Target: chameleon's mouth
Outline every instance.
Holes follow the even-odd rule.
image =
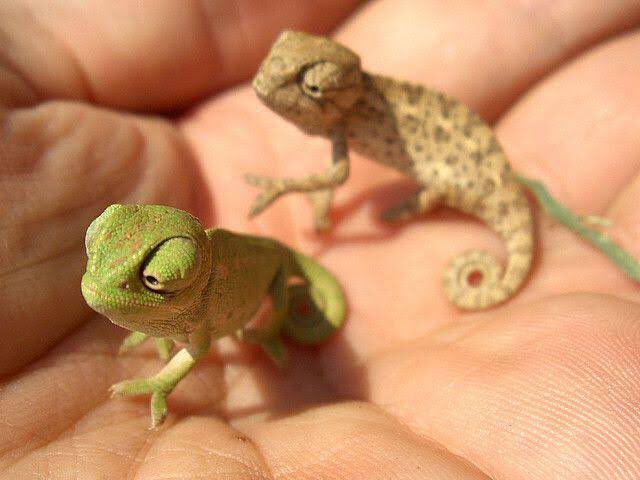
[[[168,337],[178,335],[187,335],[193,326],[182,322],[175,321],[172,315],[167,316],[165,309],[159,308],[162,304],[157,301],[156,294],[150,293],[145,294],[127,289],[126,293],[120,288],[102,284],[96,281],[90,273],[84,273],[81,284],[81,291],[87,303],[93,310],[109,319],[112,323],[132,331],[140,331],[153,336]]]
[[[127,310],[132,312],[139,308],[152,306],[151,302],[135,292],[127,291],[126,296],[120,288],[101,284],[95,280],[91,274],[87,272],[83,276],[81,284],[81,290],[87,304],[94,310],[111,318],[111,314],[120,314]]]
[[[83,276],[81,283],[81,291],[84,298],[88,305],[93,309],[101,313],[105,313],[102,307],[102,303],[99,299],[103,296],[100,293],[101,289],[97,285],[90,277],[86,272]]]

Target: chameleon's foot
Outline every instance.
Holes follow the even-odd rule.
[[[253,217],[257,215],[267,208],[272,203],[284,192],[281,180],[248,174],[245,177],[246,182],[253,186],[262,188],[263,190],[255,199],[252,205],[249,213],[249,217]]]
[[[152,377],[148,379],[134,379],[122,381],[115,384],[110,387],[111,397],[122,396],[136,396],[151,393],[151,423],[150,428],[156,428],[163,423],[168,413],[168,408],[166,400],[167,391],[158,384]]]
[[[342,326],[343,315],[338,323],[337,321],[332,322],[323,312],[325,302],[318,295],[312,296],[307,285],[299,284],[289,286],[289,306],[288,315],[283,327],[283,333],[291,339],[299,343],[308,344],[317,344],[323,342]]]

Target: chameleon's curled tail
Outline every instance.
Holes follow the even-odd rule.
[[[528,211],[519,213],[520,221],[516,228],[496,229],[506,241],[508,255],[507,264],[504,270],[494,256],[487,252],[478,250],[467,251],[454,258],[445,269],[443,280],[445,292],[450,301],[462,310],[473,310],[491,307],[505,301],[520,287],[527,275],[531,266],[533,247],[533,234],[532,219]]]
[[[288,319],[283,328],[285,334],[290,338],[299,343],[312,344],[320,343],[326,339],[342,325],[346,314],[346,302],[343,290],[335,277],[321,265],[311,258],[299,252],[291,250],[298,272],[306,282],[305,284],[294,284],[289,287],[289,312]]]

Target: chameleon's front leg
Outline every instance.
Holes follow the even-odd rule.
[[[110,388],[112,396],[121,395],[139,395],[151,393],[151,429],[162,424],[168,412],[166,397],[196,364],[199,359],[208,352],[210,344],[210,334],[205,324],[190,336],[190,343],[187,347],[183,348],[154,376],[147,378],[126,380],[115,384]]]
[[[142,332],[136,331],[128,335],[123,341],[119,349],[119,354],[124,354],[136,348],[146,341],[149,337],[148,335]],[[168,361],[172,356],[175,345],[174,341],[169,338],[154,338],[154,342],[160,358],[164,361]]]
[[[328,214],[331,198],[331,190],[340,185],[348,178],[349,170],[349,163],[347,143],[343,131],[332,133],[332,166],[322,173],[302,178],[283,178],[279,179],[250,175],[245,176],[247,182],[264,190],[255,200],[250,211],[250,217],[254,216],[261,212],[283,194],[291,192],[318,192],[318,195],[311,195],[310,199],[314,204],[315,223],[318,228],[326,228],[328,224]]]

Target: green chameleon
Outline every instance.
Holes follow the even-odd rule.
[[[114,323],[134,332],[124,339],[120,352],[128,351],[153,336],[160,356],[169,362],[157,374],[149,378],[125,380],[111,386],[112,395],[132,395],[151,394],[151,427],[157,427],[163,422],[168,412],[166,397],[208,351],[212,340],[231,335],[259,345],[278,366],[283,367],[287,360],[287,353],[280,336],[281,332],[294,341],[305,344],[315,344],[323,341],[339,328],[345,316],[346,304],[343,291],[334,276],[312,259],[269,238],[236,234],[223,229],[204,229],[198,220],[186,212],[171,207],[154,205],[111,205],[91,223],[86,233],[87,269],[82,279],[82,293],[90,307],[107,317]],[[267,295],[271,296],[273,307],[268,319],[259,327],[246,327]],[[185,346],[172,356],[175,341]]]

